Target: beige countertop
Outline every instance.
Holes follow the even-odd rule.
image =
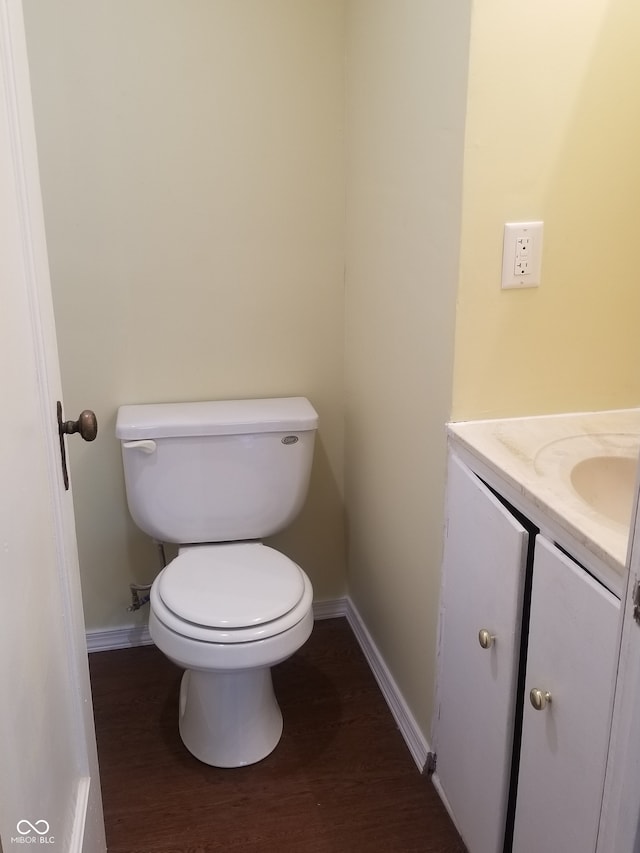
[[[499,490],[502,483],[509,493],[504,495],[508,500],[521,499],[515,505],[536,524],[547,518],[554,529],[563,531],[577,544],[620,576],[625,574],[630,522],[635,481],[635,465],[640,447],[640,409],[451,423],[448,428],[451,446],[478,461],[486,474],[494,474],[498,479],[490,484]],[[625,482],[615,508],[608,513],[596,509],[598,494],[590,503],[576,490],[574,469],[581,461],[613,457],[630,462],[612,463],[625,471]]]

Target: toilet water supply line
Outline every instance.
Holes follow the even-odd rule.
[[[131,605],[127,607],[127,612],[135,612],[141,608],[150,601],[150,596],[149,592],[151,588],[152,584],[142,585],[132,583],[129,586],[131,594]],[[167,564],[163,542],[156,542],[160,560],[161,568],[165,568]],[[140,597],[139,592],[146,592],[147,594]]]

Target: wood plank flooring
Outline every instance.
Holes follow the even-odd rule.
[[[317,622],[309,642],[293,657],[273,669],[274,686],[284,717],[284,733],[276,750],[262,762],[248,767],[222,770],[206,766],[191,756],[180,741],[177,723],[177,697],[181,672],[153,646],[91,654],[90,663],[108,846],[109,853],[208,853],[212,851],[272,853],[464,853],[465,849],[430,781],[419,774],[345,618]]]

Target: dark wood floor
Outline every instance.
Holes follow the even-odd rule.
[[[277,853],[463,853],[464,849],[430,781],[420,776],[345,619],[316,622],[312,637],[295,656],[274,669],[274,686],[284,715],[284,733],[276,750],[261,763],[244,768],[220,770],[200,763],[182,746],[177,727],[177,695],[181,672],[152,646],[91,654],[90,662],[109,853],[208,853],[214,851]]]

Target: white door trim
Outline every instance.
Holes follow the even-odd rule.
[[[96,853],[106,850],[94,728],[76,546],[75,526],[70,493],[65,493],[62,482],[55,401],[61,397],[58,357],[50,283],[31,96],[28,61],[21,0],[0,0],[0,68],[2,72],[4,111],[2,121],[7,133],[8,169],[13,172],[15,215],[14,223],[21,259],[21,270],[17,281],[7,282],[7,287],[22,291],[26,308],[22,321],[30,331],[29,343],[32,347],[38,411],[36,422],[24,424],[43,444],[45,451],[45,477],[53,528],[48,534],[55,557],[56,573],[62,613],[58,615],[64,649],[59,672],[66,674],[71,695],[72,730],[76,733],[73,750],[79,781],[74,799],[71,838],[64,840],[69,850]]]

